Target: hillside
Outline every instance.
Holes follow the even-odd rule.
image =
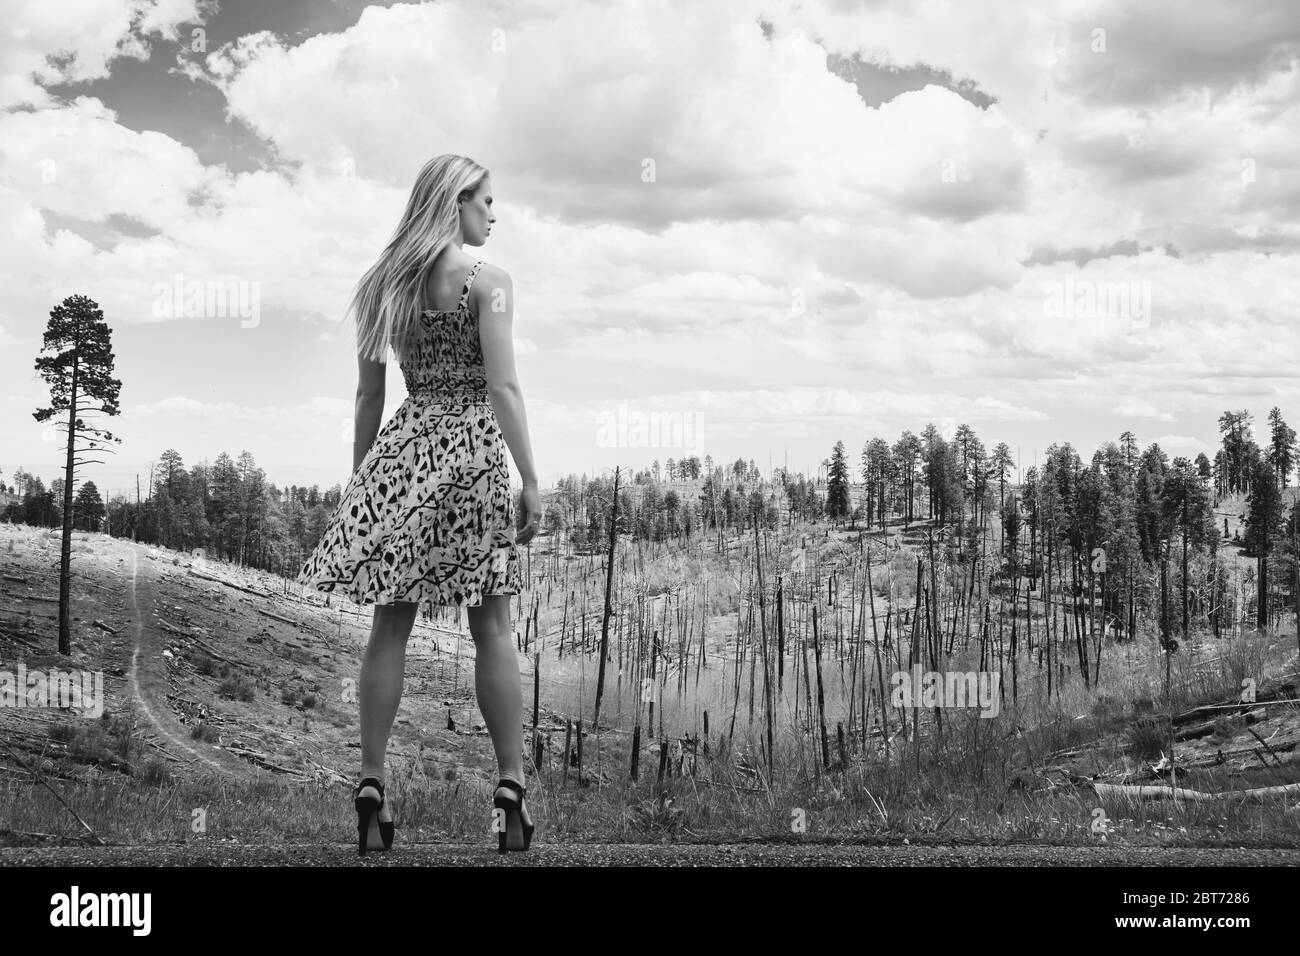
[[[107,716],[134,716],[141,745],[177,777],[217,769],[237,775],[259,768],[299,779],[346,781],[357,771],[356,712],[352,691],[369,630],[370,612],[276,591],[274,578],[98,534],[75,535],[71,660],[56,653],[59,533],[17,526],[0,526],[0,605],[0,656],[10,668],[20,656],[28,669],[74,668],[103,669]],[[492,773],[496,766],[485,730],[481,729],[472,687],[473,646],[467,632],[418,622],[408,647],[407,687],[389,749],[395,769],[417,763],[429,774]],[[0,710],[0,731],[24,753],[51,770],[48,725],[68,719],[53,711]],[[93,775],[113,769],[120,762],[107,747],[104,754],[71,772]],[[7,754],[0,754],[6,772],[24,774]]]
[[[600,747],[588,727],[583,773],[565,765],[566,718],[590,712],[595,629],[574,622],[600,600],[586,583],[603,580],[599,557],[553,555],[539,538],[531,564],[557,587],[542,586],[544,647],[538,724],[543,744],[541,767],[529,768],[551,840],[777,838],[790,827],[782,806],[812,807],[825,835],[898,840],[1097,842],[1091,812],[1106,807],[1109,840],[1134,845],[1296,845],[1293,819],[1300,778],[1300,716],[1294,630],[1216,641],[1197,634],[1175,655],[1176,700],[1156,699],[1166,665],[1154,639],[1106,645],[1099,689],[1089,692],[1070,676],[1069,658],[1048,667],[1021,653],[1018,705],[1007,680],[1004,711],[993,721],[957,719],[955,734],[891,708],[887,730],[852,719],[857,654],[876,653],[838,628],[853,612],[825,614],[813,709],[805,611],[827,600],[824,585],[808,598],[787,597],[786,680],[779,704],[785,733],[775,811],[761,785],[763,680],[743,646],[755,637],[756,618],[738,633],[741,593],[718,568],[745,564],[750,537],[740,534],[717,553],[666,551],[638,571],[615,622],[625,640],[612,655]],[[100,720],[55,710],[0,708],[0,764],[9,794],[0,842],[51,832],[75,840],[76,822],[34,780],[60,782],[70,804],[117,838],[142,843],[191,839],[187,808],[210,806],[223,814],[222,831],[245,841],[334,840],[348,830],[348,791],[359,764],[355,688],[372,612],[310,592],[301,596],[274,577],[98,534],[74,536],[72,658],[56,654],[59,532],[0,523],[0,657],[5,668],[102,671],[106,701]],[[452,610],[443,621],[418,621],[408,647],[406,686],[387,756],[399,827],[424,840],[480,837],[496,761],[472,691],[474,644]],[[632,722],[642,720],[635,669],[618,674],[637,643],[637,608],[645,598],[669,620],[663,581],[705,581],[699,633],[681,611],[668,634],[685,636],[660,708],[640,736],[640,779],[630,780]],[[925,528],[891,528],[883,532],[797,530],[812,580],[833,573],[855,581],[861,544],[870,543],[879,575],[901,572],[892,583],[876,579],[877,599],[909,582],[910,552],[924,548]],[[1260,804],[1232,798],[1191,814],[1162,800],[1131,806],[1115,786],[1218,793],[1288,786]],[[521,656],[527,726],[531,726],[532,654]],[[1043,679],[1059,668],[1067,693],[1048,698]],[[894,620],[906,628],[910,598],[901,590]],[[824,662],[827,723],[817,750]],[[834,597],[866,600],[865,590],[849,584]],[[563,619],[570,644],[557,656],[556,634]],[[621,547],[620,577],[637,552]],[[1255,699],[1239,698],[1248,675]]]

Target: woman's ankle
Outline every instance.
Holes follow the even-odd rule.
[[[521,788],[526,786],[526,780],[522,771],[502,769],[498,773],[498,780],[504,779],[508,779],[518,784]]]

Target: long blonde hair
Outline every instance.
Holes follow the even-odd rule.
[[[489,171],[466,156],[445,153],[428,161],[418,174],[397,229],[382,254],[359,281],[345,315],[356,321],[358,353],[377,362],[385,362],[390,344],[400,363],[403,355],[406,338],[418,314],[423,290],[434,261],[455,235],[459,224],[459,200],[474,194]]]

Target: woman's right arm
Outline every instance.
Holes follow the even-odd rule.
[[[470,291],[477,307],[479,332],[489,396],[504,438],[519,471],[524,488],[537,489],[537,478],[528,431],[523,399],[516,372],[512,334],[513,316],[513,285],[508,273],[496,266],[486,265]]]
[[[381,426],[386,390],[386,363],[375,362],[358,354],[359,376],[355,407],[354,462],[352,471],[356,471],[375,439]]]

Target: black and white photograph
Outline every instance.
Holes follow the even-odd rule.
[[[893,898],[903,868],[921,870],[920,898],[984,875],[1042,915],[1081,884],[1078,928],[1161,940],[1147,928],[1226,936],[1270,922],[1267,870],[1300,865],[1300,281],[1300,7],[1290,1],[645,0],[6,0],[0,45],[0,869],[32,899],[10,910],[24,924],[186,940],[175,877],[239,867],[249,895],[301,892],[363,928],[405,912],[363,871],[392,871],[403,894],[416,868],[628,870],[609,906],[561,885],[513,884],[512,901],[546,916],[715,899],[715,883],[660,883],[682,869],[856,871],[853,888]]]

